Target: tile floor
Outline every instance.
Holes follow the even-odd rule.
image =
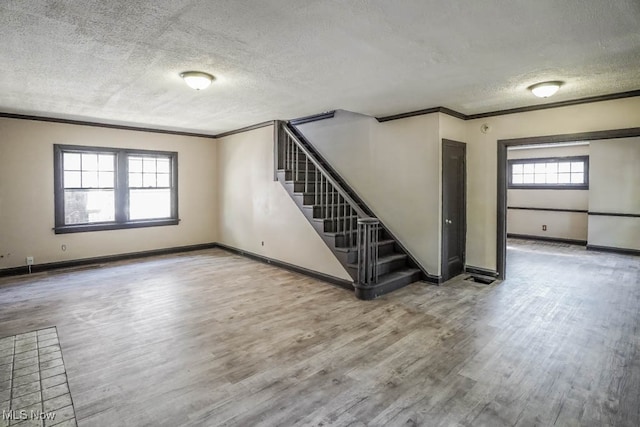
[[[0,339],[0,418],[0,427],[16,425],[22,427],[35,426],[46,427],[50,426],[65,427],[76,426],[75,413],[67,381],[64,363],[56,328],[52,327]]]

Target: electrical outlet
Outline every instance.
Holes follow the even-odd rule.
[[[547,225],[542,225],[542,231],[547,231]]]
[[[34,258],[33,256],[29,256],[27,257],[26,258],[26,264],[29,266],[34,264]]]

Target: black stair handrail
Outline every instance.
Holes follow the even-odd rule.
[[[288,131],[288,133],[293,134],[297,140],[305,147],[307,152],[310,153],[310,158],[314,159],[322,165],[323,169],[327,172],[328,176],[332,177],[338,184],[350,197],[366,214],[368,216],[373,218],[376,217],[374,213],[342,178],[337,172],[305,137],[300,132],[291,122],[282,122],[282,127],[281,128]]]
[[[293,132],[285,126],[283,124],[283,128],[286,134],[295,145],[316,168],[321,174],[323,179],[327,181],[343,198],[357,214],[358,218],[368,219],[373,218],[365,212],[358,203],[355,202],[351,197],[333,177],[329,173],[323,165],[318,161],[314,157]],[[285,164],[283,169],[287,169],[287,160],[285,157]],[[297,162],[297,158],[290,160]],[[305,173],[305,181],[308,179]],[[289,153],[285,152],[285,156]]]

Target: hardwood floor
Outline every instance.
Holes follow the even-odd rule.
[[[349,292],[309,278],[216,249],[66,271],[0,279],[0,338],[56,325],[78,426],[350,425],[459,425],[474,426],[591,425],[640,426],[640,257],[588,252],[578,248],[513,241],[509,241],[508,280],[487,285],[466,281],[462,275],[439,287],[420,282],[373,301],[359,301]]]

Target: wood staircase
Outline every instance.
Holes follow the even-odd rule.
[[[276,121],[275,156],[276,177],[320,236],[353,279],[353,286],[356,296],[361,299],[370,300],[424,278],[429,278],[428,274],[393,235],[373,214],[357,195],[340,177],[305,138],[290,124]]]

